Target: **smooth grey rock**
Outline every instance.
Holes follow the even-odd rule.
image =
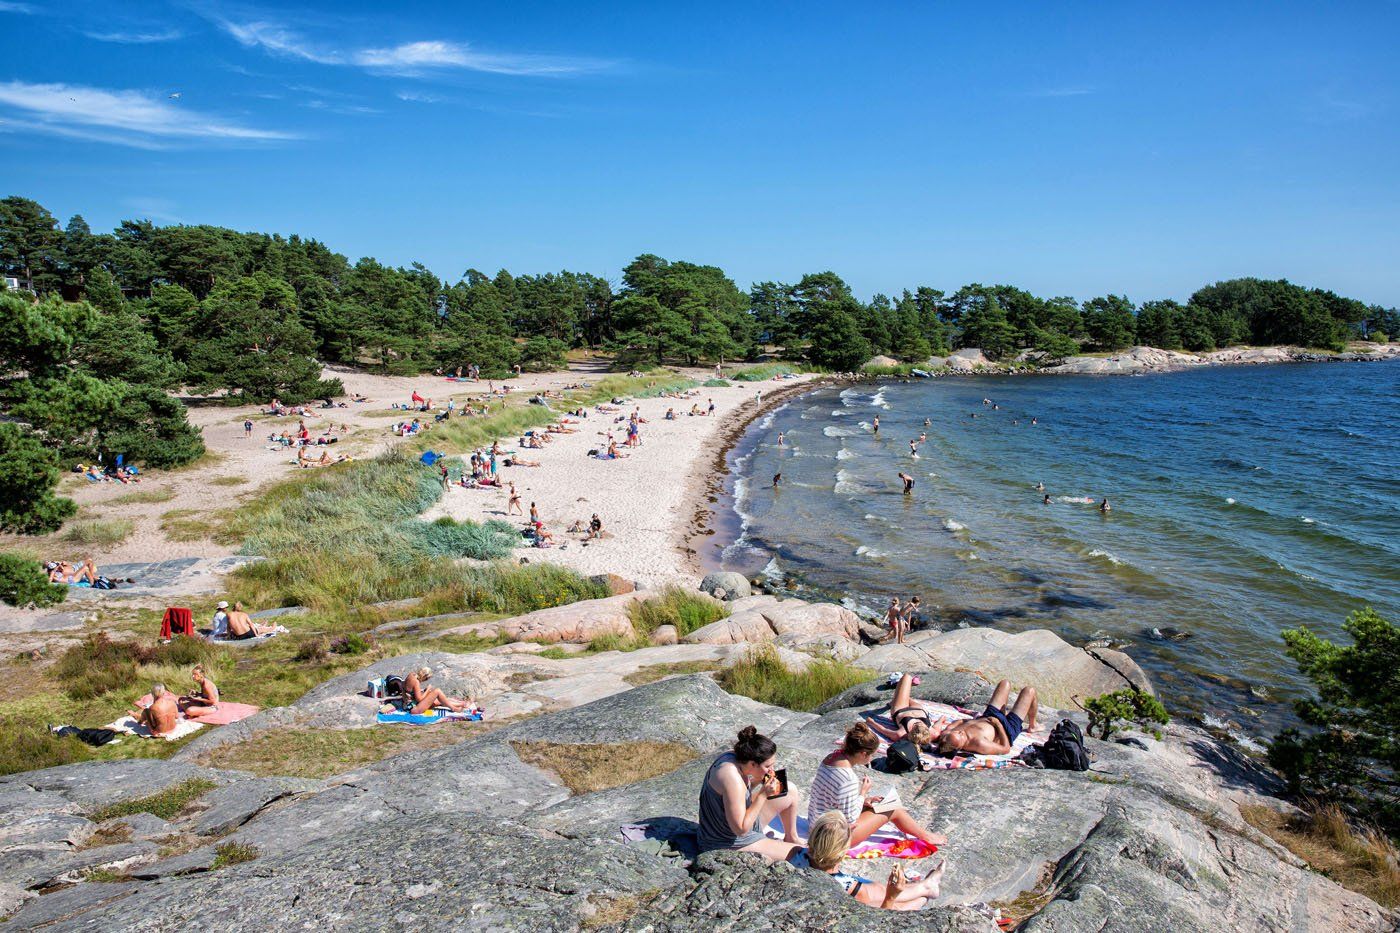
[[[86,843],[96,831],[96,824],[79,815],[60,813],[38,813],[10,819],[0,824],[0,850],[15,847],[74,847]]]
[[[80,628],[86,623],[88,613],[81,610],[74,610],[58,612],[37,610],[0,618],[0,634],[21,634],[68,630]]]
[[[169,762],[157,759],[128,759],[109,761],[88,761],[0,778],[0,792],[22,785],[66,798],[86,811],[126,800],[150,796],[190,779],[202,777],[222,784],[231,779],[227,773],[178,762]]]
[[[219,835],[232,831],[272,803],[310,786],[315,786],[314,782],[301,782],[280,778],[253,778],[222,786],[210,791],[201,798],[202,811],[181,822],[181,829],[200,835]]]
[[[675,863],[650,857],[620,844],[548,839],[516,827],[495,827],[462,813],[397,817],[392,827],[365,826],[345,833],[330,844],[263,856],[236,867],[144,886],[69,921],[65,928],[121,931],[151,928],[155,918],[179,918],[180,927],[252,932],[285,927],[353,931],[408,927],[418,930],[576,930],[608,902],[634,896],[652,898],[691,887],[687,872]],[[13,920],[26,929],[26,911]]]
[[[6,822],[26,816],[47,813],[81,814],[82,808],[61,794],[39,791],[24,781],[26,777],[44,772],[29,772],[0,779],[0,822]]]
[[[129,895],[140,887],[136,882],[84,883],[56,890],[39,897],[30,892],[22,914],[12,917],[6,925],[6,930],[20,930],[74,928],[77,923],[68,923],[86,915],[90,920],[100,916],[100,909]],[[101,929],[95,925],[88,928]]]
[[[910,688],[913,698],[961,706],[971,706],[990,697],[992,685],[975,674],[949,671],[928,671],[911,669],[904,672],[918,675],[920,683]],[[886,679],[877,679],[855,686],[828,700],[814,711],[822,715],[838,710],[875,704],[887,706],[893,695],[893,689],[884,689]]]
[[[163,838],[179,832],[177,827],[165,820],[148,813],[138,813],[116,818],[101,823],[99,828],[104,829],[110,827],[125,827],[133,840],[151,840]]]
[[[155,859],[159,847],[149,842],[131,842],[87,849],[15,848],[0,852],[0,882],[13,884],[30,889],[77,881],[86,872],[97,869],[126,870]]]
[[[699,585],[699,591],[716,596],[715,590],[723,590],[725,594],[723,598],[727,601],[738,600],[751,596],[752,590],[750,583],[742,574],[725,571],[707,573]]]

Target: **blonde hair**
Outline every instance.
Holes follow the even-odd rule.
[[[933,740],[932,732],[928,724],[921,722],[913,722],[907,726],[906,731],[909,739],[917,745],[924,746],[931,744]]]
[[[863,753],[873,753],[878,750],[880,742],[879,738],[863,720],[858,720],[849,727],[843,740],[842,750],[847,755],[853,755]]]
[[[850,827],[843,813],[836,810],[829,810],[817,818],[809,827],[808,846],[808,860],[815,869],[828,872],[839,865],[849,847],[851,832]]]
[[[420,681],[429,679],[432,675],[432,668],[425,666],[418,669],[416,673]]]

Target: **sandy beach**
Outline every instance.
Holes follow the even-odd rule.
[[[423,517],[428,520],[446,515],[458,520],[506,520],[523,529],[533,502],[547,528],[556,538],[556,546],[548,548],[521,547],[516,556],[563,565],[585,574],[611,573],[651,586],[696,575],[700,567],[687,544],[697,509],[711,490],[709,474],[730,432],[759,414],[774,393],[811,381],[803,378],[695,389],[687,399],[640,399],[610,414],[591,409],[573,434],[552,435],[553,441],[542,449],[522,451],[523,457],[540,463],[540,467],[500,467],[501,479],[516,484],[526,516],[506,516],[507,490],[453,488]],[[584,535],[565,532],[576,521],[586,524],[595,512],[604,523],[603,539],[585,542]],[[640,447],[624,448],[627,415],[635,408],[642,416]],[[588,456],[589,449],[605,448],[607,431],[612,430],[625,459],[601,460]],[[692,404],[706,412],[713,401],[714,415],[689,415]],[[515,449],[519,438],[501,438],[503,448]],[[676,410],[675,421],[663,418],[668,408]]]

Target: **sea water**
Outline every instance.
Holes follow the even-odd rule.
[[[874,616],[891,595],[919,595],[931,618],[941,626],[988,625],[1015,631],[1048,627],[1076,645],[1102,636],[1125,643],[1173,710],[1263,736],[1290,719],[1289,705],[1307,686],[1283,651],[1282,630],[1304,625],[1335,639],[1347,613],[1368,605],[1400,623],[1400,363],[1326,363],[1204,369],[1134,377],[1047,376],[946,378],[828,388],[800,397],[750,429],[731,455],[731,472],[745,479],[728,497],[742,522],[721,562],[748,575],[763,572]],[[1152,629],[1189,632],[1183,641],[1157,640]],[[900,471],[915,477],[913,495],[903,496]],[[908,442],[927,432],[915,459]],[[1106,496],[1113,509],[1105,515],[1096,506]]]

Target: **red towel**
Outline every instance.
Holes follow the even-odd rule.
[[[415,391],[411,395],[411,401],[422,403],[424,399],[420,394]]]
[[[167,607],[163,617],[161,635],[161,639],[169,639],[178,634],[194,638],[195,634],[192,613],[189,608],[177,607]]]

